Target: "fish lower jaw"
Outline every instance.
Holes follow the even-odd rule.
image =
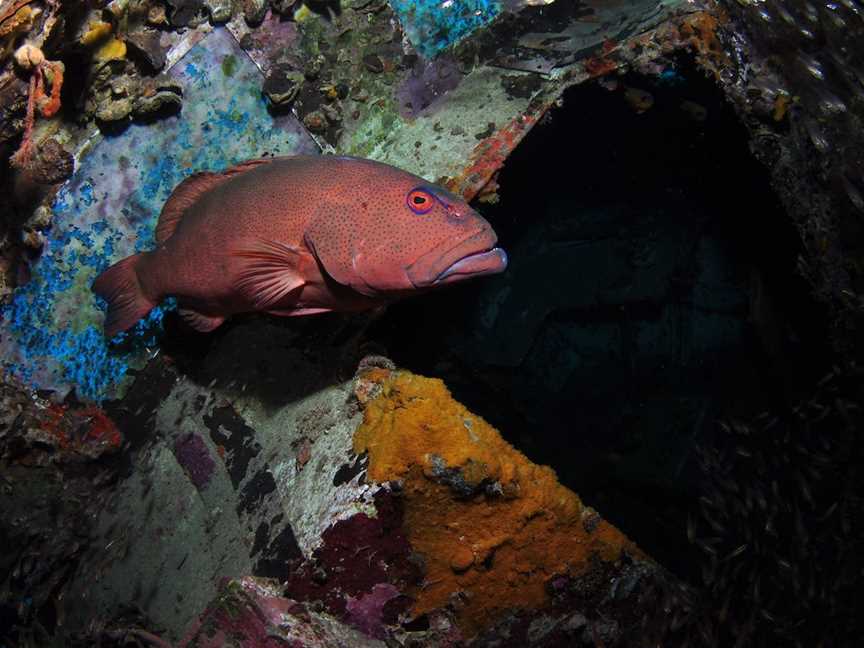
[[[509,261],[506,253],[502,248],[494,247],[486,250],[472,253],[460,259],[441,272],[431,285],[437,285],[470,278],[500,273],[506,270]]]

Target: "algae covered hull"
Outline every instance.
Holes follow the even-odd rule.
[[[442,382],[395,369],[387,360],[372,358],[351,381],[316,391],[297,386],[308,395],[274,407],[217,386],[209,390],[180,377],[167,383],[131,477],[122,481],[96,525],[106,544],[123,528],[121,544],[107,558],[97,553],[86,556],[71,579],[67,596],[82,603],[68,610],[70,627],[113,615],[122,604],[143,600],[146,616],[184,646],[216,646],[228,632],[252,647],[260,625],[287,639],[303,627],[325,625],[340,638],[363,646],[407,636],[426,645],[488,645],[504,631],[524,645],[550,646],[601,631],[598,614],[616,617],[615,640],[643,631],[637,610],[645,592],[672,587],[668,575],[634,544],[558,481],[550,468],[535,465],[501,438],[497,431],[453,399]],[[303,620],[280,625],[274,612],[262,616],[260,610],[281,610]],[[236,615],[220,615],[228,600],[239,610]],[[629,600],[635,609],[622,617],[620,605]],[[206,607],[198,628],[189,624]]]

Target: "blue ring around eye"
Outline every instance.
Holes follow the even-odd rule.
[[[415,188],[409,192],[406,199],[406,203],[414,214],[422,215],[428,213],[431,209],[434,203],[435,199],[434,195],[422,188]],[[426,200],[426,204],[422,206],[419,206],[413,202],[413,197],[418,194],[422,195]]]

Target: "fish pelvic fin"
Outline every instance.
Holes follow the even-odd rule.
[[[124,259],[113,265],[99,275],[93,283],[91,290],[108,302],[108,309],[104,323],[104,331],[107,338],[113,338],[117,333],[127,330],[154,308],[158,304],[146,296],[142,289],[138,275],[138,268],[146,253],[139,253]]]
[[[294,291],[299,291],[306,283],[308,274],[304,271],[313,260],[308,252],[292,246],[273,241],[256,238],[242,242],[231,254],[243,260],[242,268],[237,277],[235,286],[252,304],[255,310],[267,311],[275,308],[278,303]]]
[[[304,316],[313,315],[332,312],[332,309],[323,307],[319,308],[314,308],[281,309],[273,310],[268,310],[267,313],[278,316],[287,317]]]
[[[155,232],[156,243],[162,243],[172,236],[186,211],[200,199],[205,193],[229,179],[237,175],[271,162],[271,157],[247,161],[228,168],[220,172],[200,172],[192,174],[177,185],[164,205],[159,217]]]
[[[187,324],[197,331],[206,333],[216,329],[224,322],[226,318],[222,316],[214,316],[206,315],[192,309],[180,307],[177,312]]]

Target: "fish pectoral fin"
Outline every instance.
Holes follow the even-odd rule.
[[[313,259],[309,253],[295,247],[270,240],[256,239],[239,244],[232,255],[243,260],[243,265],[236,282],[237,290],[250,300],[256,310],[269,310],[293,291],[301,289],[306,283],[306,274],[304,270]]]
[[[205,315],[192,309],[180,307],[178,313],[186,323],[194,329],[200,332],[209,332],[217,328],[224,322],[226,318],[221,316],[213,316]]]
[[[234,176],[271,162],[273,160],[265,158],[252,160],[230,167],[220,172],[200,172],[192,174],[177,185],[164,205],[159,217],[155,232],[156,242],[162,243],[172,236],[186,211],[207,192],[218,185]]]

